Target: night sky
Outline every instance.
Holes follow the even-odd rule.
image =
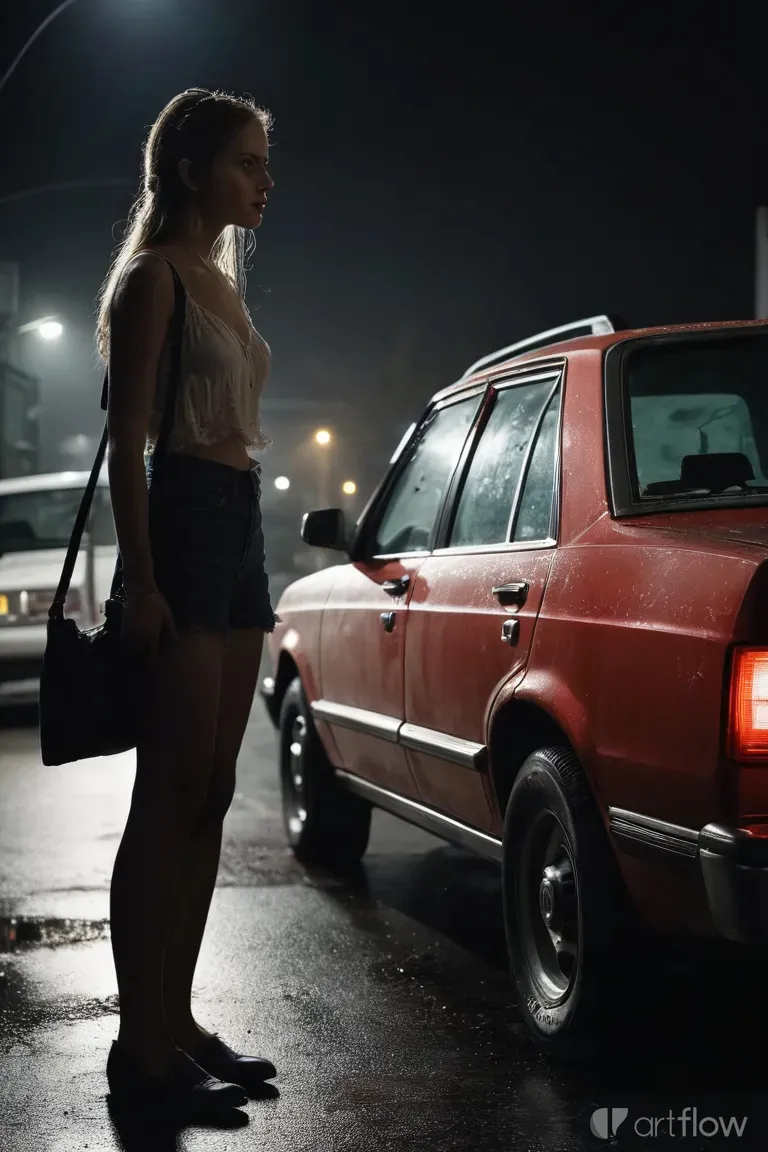
[[[111,251],[113,227],[125,216],[138,180],[142,138],[158,110],[178,90],[195,85],[250,92],[276,116],[271,163],[275,180],[250,277],[249,305],[275,356],[269,396],[342,398],[356,405],[370,426],[399,429],[416,417],[429,397],[485,352],[553,325],[597,312],[616,311],[634,325],[752,317],[754,208],[768,197],[764,154],[767,102],[762,61],[735,40],[718,45],[717,29],[696,43],[662,25],[658,36],[605,26],[588,5],[548,5],[537,15],[520,16],[517,5],[475,3],[455,9],[436,3],[336,3],[325,0],[79,0],[40,37],[0,96],[0,258],[20,262],[24,318],[44,311],[66,314],[80,338],[77,363],[62,367],[59,391],[47,380],[46,417],[65,430],[95,431],[101,421],[90,332],[94,302]],[[4,1],[0,25],[0,64],[4,67],[55,0]],[[122,177],[129,185],[46,194],[2,204],[2,197],[39,184]]]

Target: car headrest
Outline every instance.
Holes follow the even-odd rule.
[[[713,453],[711,454],[687,455],[682,459],[680,482],[681,487],[689,488],[705,487],[713,491],[721,491],[729,487],[742,485],[755,479],[754,470],[748,458],[743,453]]]

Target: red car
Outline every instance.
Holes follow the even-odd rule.
[[[345,553],[348,560],[290,584],[277,605],[282,621],[268,640],[275,674],[261,686],[278,734],[287,838],[299,858],[309,861],[358,861],[366,848],[373,805],[500,863],[506,934],[520,1009],[539,1047],[554,1054],[573,1050],[615,1000],[613,988],[630,927],[765,945],[768,930],[768,322],[709,324],[629,331],[598,317],[549,332],[484,358],[436,396],[392,457],[390,470],[351,531],[339,509],[309,512],[301,525],[305,542]]]

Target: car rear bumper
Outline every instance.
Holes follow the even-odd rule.
[[[682,868],[697,885],[703,883],[710,916],[716,931],[727,939],[768,948],[768,822],[739,827],[710,823],[700,830],[675,824],[624,809],[609,808],[609,828],[618,848],[624,853],[678,870]]]
[[[700,831],[698,839],[698,854],[711,914],[716,927],[723,936],[736,941],[763,946],[768,946],[768,825],[756,825],[749,829],[710,824]]]

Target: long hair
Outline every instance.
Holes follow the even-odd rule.
[[[198,88],[187,90],[174,97],[162,111],[152,126],[144,144],[142,186],[130,210],[124,236],[116,251],[99,295],[96,341],[99,353],[106,360],[109,352],[109,318],[114,293],[125,268],[137,252],[163,240],[176,220],[188,194],[178,170],[179,160],[189,159],[194,171],[205,171],[219,152],[238,131],[255,116],[268,133],[272,122],[271,114],[248,98]],[[211,259],[243,298],[246,290],[245,264],[246,254],[245,229],[230,225],[222,233],[211,252]]]

